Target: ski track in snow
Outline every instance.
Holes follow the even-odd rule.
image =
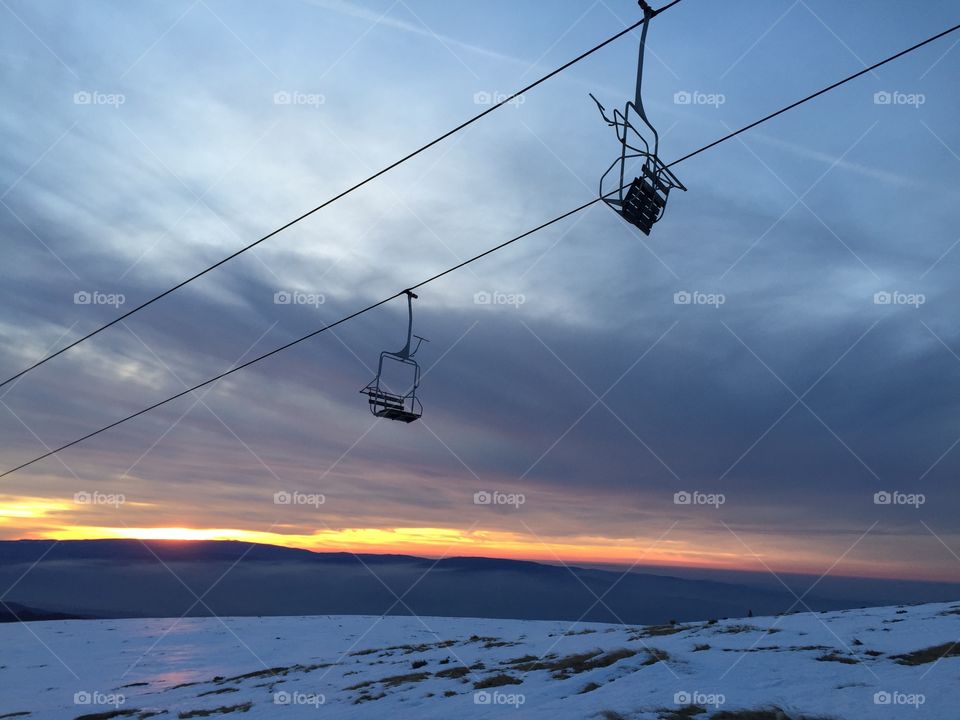
[[[914,664],[898,662],[895,655],[960,641],[960,604],[945,603],[646,627],[583,623],[478,619],[348,616],[152,619],[18,623],[0,625],[0,717],[31,720],[124,717],[292,718],[635,718],[641,720],[679,720],[683,718],[744,717],[737,712],[778,706],[786,713],[748,717],[874,720],[885,718],[960,719],[960,655]]]

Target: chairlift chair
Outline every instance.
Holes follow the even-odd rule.
[[[420,379],[420,367],[413,358],[425,338],[412,334],[412,300],[419,297],[410,290],[406,290],[408,305],[408,330],[406,345],[398,352],[384,351],[380,353],[377,376],[359,392],[368,396],[369,409],[377,417],[409,423],[421,418],[423,412],[422,405],[416,394]],[[397,389],[388,387],[384,378],[385,360],[388,368],[393,364],[412,381],[410,385]],[[412,338],[417,338],[417,345],[411,349]]]
[[[591,94],[603,118],[609,126],[614,127],[621,146],[620,156],[611,164],[600,180],[600,198],[627,221],[640,229],[645,235],[649,235],[653,226],[663,215],[670,190],[677,188],[686,191],[685,187],[675,175],[659,158],[659,135],[647,117],[643,107],[641,90],[646,38],[649,22],[656,13],[644,0],[638,0],[644,12],[644,21],[640,43],[635,98],[625,104],[624,110],[614,109],[612,119],[607,116],[604,106]],[[627,163],[632,161],[642,162],[640,173],[630,183],[626,182]],[[631,111],[649,130],[653,142],[647,140],[631,119]]]

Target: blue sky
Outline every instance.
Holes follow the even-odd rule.
[[[6,503],[54,503],[38,515],[0,522],[5,537],[53,533],[64,527],[204,527],[302,535],[351,529],[446,528],[472,540],[454,553],[497,554],[483,540],[502,536],[542,557],[544,548],[597,547],[597,560],[650,551],[645,560],[781,568],[838,572],[956,577],[960,543],[957,509],[960,343],[955,322],[960,152],[955,88],[960,53],[952,36],[676,167],[689,192],[673,195],[665,218],[648,239],[599,206],[422,290],[416,328],[432,342],[422,349],[424,421],[409,427],[372,422],[359,394],[381,349],[402,345],[403,305],[383,309],[221,382],[199,403],[185,399],[3,480]],[[74,303],[78,291],[142,301],[294,217],[479,111],[477,99],[518,88],[639,18],[632,2],[311,2],[34,3],[0,2],[4,103],[0,111],[0,224],[5,252],[0,362],[4,377],[116,315],[115,306]],[[613,108],[632,94],[637,39],[625,38],[402,167],[0,392],[0,459],[12,466],[402,288],[590,199],[618,147],[587,93]],[[668,161],[956,22],[949,2],[707,2],[684,0],[650,27],[646,103]],[[269,499],[280,488],[320,492],[328,499],[320,515],[308,508],[277,509]],[[483,488],[524,493],[528,501],[517,511],[473,505],[473,493]],[[69,504],[77,490],[123,492],[123,511]],[[674,492],[723,493],[720,509],[674,505]],[[922,507],[875,505],[880,491],[924,494]],[[723,295],[723,306],[676,305],[676,292]],[[283,290],[324,296],[319,306],[274,304]],[[522,305],[476,305],[478,291],[523,297]],[[922,303],[877,305],[875,293],[922,298]]]

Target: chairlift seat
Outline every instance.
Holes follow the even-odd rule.
[[[409,423],[421,417],[422,413],[416,411],[416,405],[412,405],[412,409],[407,409],[404,397],[380,390],[371,389],[367,392],[372,413],[377,417]]]

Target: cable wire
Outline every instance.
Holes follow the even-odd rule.
[[[135,307],[2,381],[0,387],[7,385],[56,357],[71,349],[203,276],[222,265],[334,203],[417,156],[526,93],[639,27],[647,22],[646,18],[631,25],[531,83],[525,87],[498,101],[486,109],[429,142],[283,225]],[[652,18],[675,5],[681,0],[674,0],[653,13]]]
[[[47,452],[4,472],[0,476],[4,477],[153,410],[307,340],[389,302],[405,293],[405,289],[342,318],[208,379],[189,388]],[[870,71],[960,29],[960,23],[950,28],[824,88],[721,138],[670,163],[668,167],[676,165],[779,115],[797,107]],[[527,231],[407,288],[415,290],[487,256],[588,208],[601,201],[603,197],[598,197],[553,218]],[[617,188],[606,195],[618,192],[621,188]]]

